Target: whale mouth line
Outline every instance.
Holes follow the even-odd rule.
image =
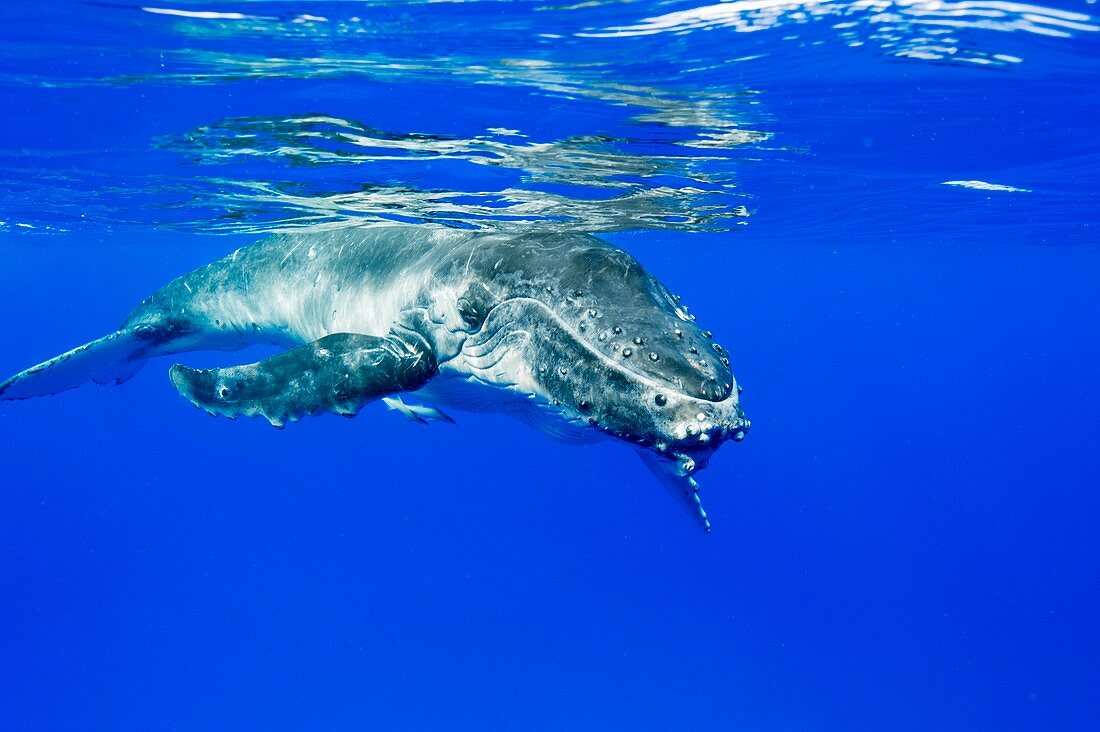
[[[588,417],[574,408],[552,401],[541,395],[523,392],[525,396],[534,401],[539,408],[561,419],[574,428],[592,430],[604,435],[629,443],[635,447],[653,452],[663,460],[680,465],[681,477],[688,477],[707,463],[704,459],[699,467],[697,457],[713,453],[726,441],[742,442],[749,430],[752,422],[742,416],[736,417],[729,424],[712,426],[709,430],[692,434],[684,439],[662,439],[619,430],[596,417]]]

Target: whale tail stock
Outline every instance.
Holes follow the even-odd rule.
[[[0,400],[17,400],[51,395],[77,387],[90,381],[99,384],[121,384],[133,376],[149,358],[166,352],[162,347],[166,340],[161,329],[144,323],[125,327],[27,369],[0,383]]]

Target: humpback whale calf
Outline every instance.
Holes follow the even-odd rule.
[[[175,365],[169,371],[173,384],[188,401],[215,416],[262,416],[277,427],[325,411],[353,417],[364,404],[381,399],[414,420],[449,419],[441,409],[506,412],[563,441],[585,442],[607,436],[629,443],[702,528],[711,530],[694,477],[724,440],[742,440],[748,428],[727,353],[675,297],[630,255],[591,235],[536,232],[512,236],[409,224],[272,236],[178,278],[144,300],[114,332],[26,370],[0,384],[0,401],[54,394],[86,382],[123,383],[152,357],[205,349],[233,351],[260,342],[287,349],[256,363],[204,370]]]

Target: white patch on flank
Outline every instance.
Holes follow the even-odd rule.
[[[332,332],[352,332],[384,337],[396,320],[402,308],[415,300],[415,295],[424,289],[426,276],[422,273],[406,273],[380,286],[376,283],[371,283],[363,290],[357,291],[345,289],[334,299],[329,296],[324,297],[326,307],[331,306],[330,310],[335,309],[337,314],[332,323]],[[308,326],[303,322],[302,330]]]
[[[1029,189],[1022,188],[976,180],[954,180],[942,182],[942,185],[947,185],[967,188],[976,190],[1008,192],[1033,192]]]

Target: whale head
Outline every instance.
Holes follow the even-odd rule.
[[[710,523],[701,501],[695,475],[706,467],[716,450],[727,441],[741,441],[751,427],[740,402],[741,389],[730,370],[728,354],[691,320],[649,310],[646,318],[618,319],[630,326],[610,325],[595,335],[596,344],[605,333],[613,348],[602,350],[568,332],[556,334],[553,348],[547,350],[537,365],[539,389],[570,423],[585,425],[636,447],[645,464],[704,530],[710,531]]]
[[[492,263],[495,280],[513,283],[506,291],[467,297],[461,301],[485,303],[474,309],[484,314],[466,345],[467,362],[488,380],[499,373],[556,418],[582,430],[593,430],[633,445],[660,480],[706,531],[710,525],[699,498],[695,474],[704,468],[720,444],[743,439],[749,427],[740,403],[740,389],[731,371],[729,353],[699,326],[687,308],[630,255],[590,236],[536,240],[531,247],[494,248]]]

